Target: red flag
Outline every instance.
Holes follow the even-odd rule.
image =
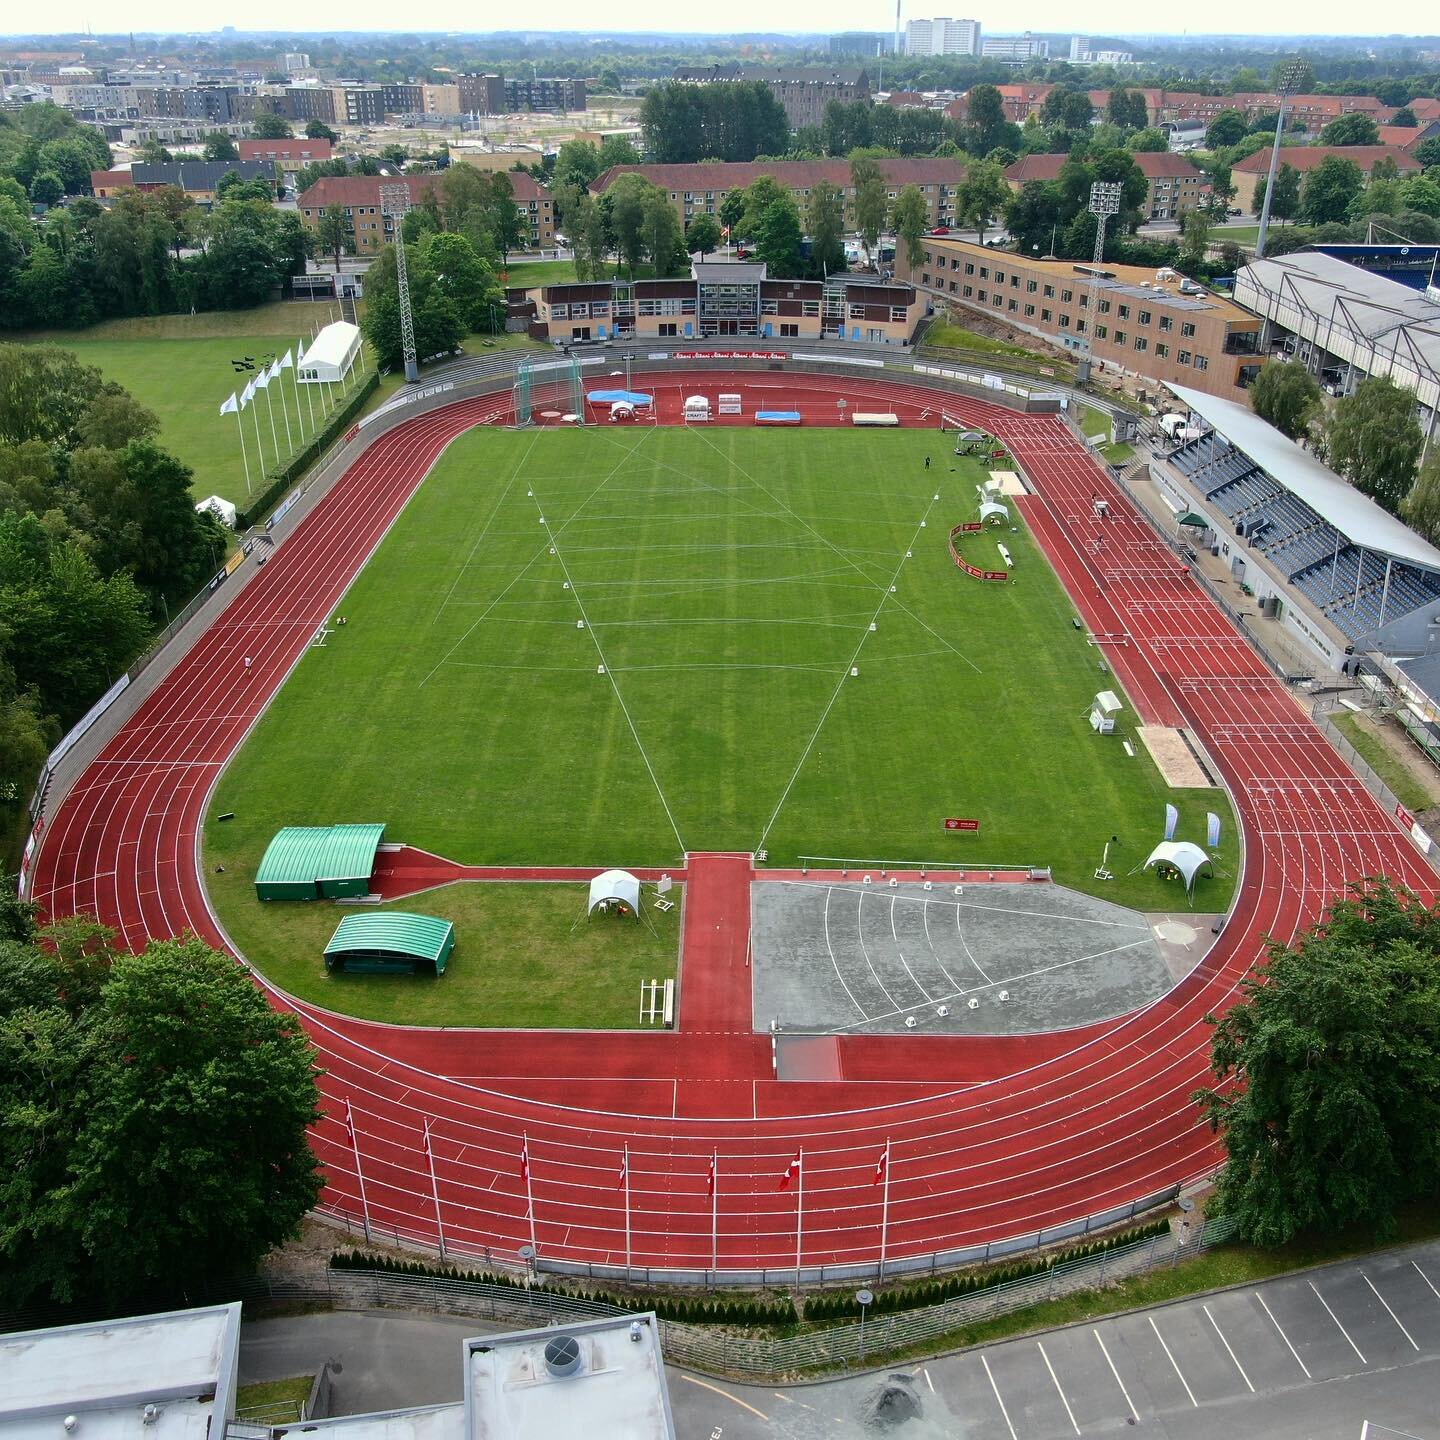
[[[882,1150],[877,1161],[874,1177],[872,1183],[879,1184],[884,1180],[888,1162],[888,1146],[886,1150]]]
[[[626,1183],[628,1170],[628,1150],[622,1154],[622,1158],[619,1168],[616,1189],[622,1188]]]
[[[799,1177],[801,1166],[801,1152],[797,1151],[795,1156],[788,1165],[780,1182],[779,1189],[783,1190],[787,1188],[793,1179]]]
[[[522,1181],[528,1182],[529,1176],[528,1137],[522,1141],[519,1165],[519,1174]]]
[[[716,1190],[718,1152],[713,1152],[709,1166],[707,1181],[707,1198],[713,1198]]]

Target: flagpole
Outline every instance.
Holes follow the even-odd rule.
[[[294,453],[294,445],[288,410],[288,401],[284,395],[283,386],[283,371],[272,374],[272,383],[278,383],[282,399],[282,408],[287,436],[287,449],[290,454]]]
[[[426,1151],[433,1198],[436,1214],[439,1251],[439,1257],[442,1264],[446,1261],[445,1239],[443,1229],[443,1220],[436,1176],[430,1130],[431,1122],[427,1115],[424,1122],[424,1142]]]
[[[253,389],[250,402],[254,409],[252,416],[256,436],[257,452],[259,456],[259,466],[263,477],[265,473],[264,467],[263,448],[258,420],[258,404],[255,400]]]
[[[526,1186],[527,1206],[530,1234],[530,1242],[533,1255],[538,1257],[538,1245],[536,1231],[536,1223],[528,1146],[528,1133],[522,1132],[522,1153],[524,1157],[524,1170]]]
[[[346,1106],[346,1123],[351,1139],[362,1211],[364,1233],[367,1244],[371,1242],[371,1230],[366,1192],[357,1135],[354,1124],[351,1103],[347,1097]]]
[[[269,379],[263,388],[267,401],[267,414],[272,432],[272,440],[274,444],[276,457],[276,468],[279,469],[278,450],[278,436],[273,415],[273,400],[269,394]]]
[[[241,420],[241,409],[237,401],[235,412],[237,419],[237,427],[242,453],[242,462],[244,469],[247,487],[247,496],[252,493],[251,481],[248,463],[248,457],[243,434],[243,424]]]
[[[626,1241],[626,1278],[628,1283],[630,1277],[632,1257],[631,1232],[631,1217],[630,1172],[627,1141],[624,1149],[625,1211]]]
[[[311,387],[308,383],[305,391],[311,426],[310,438],[313,440],[316,430]],[[297,411],[298,413],[299,377],[299,370],[303,357],[303,347],[297,345],[297,356],[294,366],[293,375],[297,396]]]
[[[885,1169],[882,1202],[882,1221],[880,1253],[879,1278],[883,1281],[886,1261],[888,1234],[888,1220],[890,1189],[890,1175],[891,1141],[887,1135],[884,1159]]]
[[[712,1271],[718,1271],[718,1148],[712,1154],[711,1181],[712,1218]]]
[[[796,1285],[800,1283],[803,1235],[803,1205],[805,1169],[802,1147],[798,1152],[797,1178],[796,1255]]]

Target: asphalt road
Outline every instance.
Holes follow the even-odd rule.
[[[1126,1433],[1169,1440],[1264,1436],[1266,1440],[1359,1440],[1368,1421],[1370,1440],[1440,1440],[1440,1242],[1431,1242],[1279,1280],[1006,1342],[906,1367],[806,1386],[745,1388],[669,1367],[671,1401],[680,1440],[875,1440],[1064,1440],[1072,1436]],[[252,1322],[242,1329],[241,1383],[311,1371],[330,1358],[343,1365],[335,1383],[336,1410],[342,1414],[460,1400],[462,1390],[459,1341],[479,1328],[473,1321],[387,1312],[343,1312]]]

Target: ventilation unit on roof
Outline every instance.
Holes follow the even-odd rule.
[[[547,1369],[551,1375],[558,1379],[567,1378],[576,1374],[581,1369],[581,1355],[579,1343],[573,1336],[561,1335],[549,1340],[544,1347],[544,1357]]]

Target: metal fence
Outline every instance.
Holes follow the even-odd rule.
[[[940,1303],[792,1336],[742,1335],[725,1327],[661,1321],[664,1352],[674,1362],[714,1374],[761,1381],[846,1368],[950,1341],[963,1344],[965,1328],[1081,1292],[1097,1290],[1187,1261],[1233,1237],[1233,1221],[1217,1220],[1178,1234],[1168,1232],[1099,1254],[1058,1264],[1038,1274],[983,1288]],[[239,1296],[249,1303],[283,1305],[323,1303],[338,1309],[392,1308],[456,1315],[499,1326],[518,1328],[631,1313],[605,1302],[543,1290],[450,1278],[399,1275],[383,1271],[331,1270],[320,1274],[278,1275],[248,1283]]]

